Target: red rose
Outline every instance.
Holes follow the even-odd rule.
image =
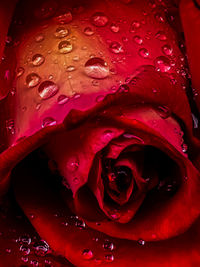
[[[196,7],[191,1],[183,1],[180,11],[186,38],[192,77],[195,89],[190,89],[189,81],[190,77],[184,57],[184,41],[181,34],[181,26],[178,15],[178,5],[173,2],[124,1],[88,1],[72,3],[63,0],[57,1],[44,1],[18,2],[9,30],[1,66],[2,86],[1,117],[2,152],[0,156],[0,187],[2,199],[0,248],[1,266],[19,266],[25,263],[37,266],[82,266],[133,266],[196,266],[200,263],[199,243],[200,184],[199,175],[199,154],[200,147],[198,121],[198,83],[197,66],[198,50],[190,35],[193,24],[197,34],[197,27],[192,16],[200,16]],[[2,9],[2,14],[10,14],[11,10]],[[2,26],[4,35],[9,24]],[[184,11],[190,6],[191,14]],[[188,27],[188,17],[192,26]]]

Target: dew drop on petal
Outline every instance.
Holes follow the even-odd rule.
[[[53,97],[59,90],[59,86],[53,82],[48,80],[43,82],[39,85],[38,92],[40,96],[43,100]]]
[[[33,246],[34,251],[35,255],[40,256],[44,256],[48,253],[49,249],[49,246],[47,242],[43,240],[37,242],[35,242]]]
[[[144,246],[146,242],[144,240],[140,239],[139,238],[138,243],[139,245]]]
[[[140,51],[138,52],[140,56],[144,58],[148,58],[149,56],[149,52],[146,48],[142,48],[138,50]]]
[[[40,34],[35,37],[35,41],[38,42],[38,43],[43,41],[44,39],[44,35],[42,34]]]
[[[85,260],[89,260],[93,258],[93,252],[89,249],[85,249],[82,251],[82,255]]]
[[[133,41],[138,44],[141,45],[143,43],[143,39],[139,36],[137,35],[133,37]]]
[[[121,44],[115,41],[113,43],[112,41],[109,47],[111,51],[112,52],[116,54],[124,53],[124,49]]]
[[[38,267],[39,266],[39,262],[36,260],[31,260],[30,263],[33,267]]]
[[[65,104],[69,101],[69,97],[68,97],[65,95],[60,95],[57,100],[59,105],[61,105]]]
[[[182,147],[182,151],[183,153],[187,153],[188,148],[187,144],[184,143],[180,146]]]
[[[107,240],[103,243],[103,248],[108,251],[113,251],[115,247],[114,245],[115,244]]]
[[[29,89],[30,88],[37,86],[40,82],[41,79],[39,75],[35,73],[31,73],[27,75],[26,79],[26,83]]]
[[[167,57],[163,56],[161,56],[157,57],[154,61],[154,64],[156,68],[157,71],[166,72],[168,72],[171,68],[170,61]]]
[[[156,38],[157,39],[161,41],[163,41],[167,40],[166,34],[162,31],[158,31],[155,36]]]
[[[20,250],[24,256],[31,254],[30,253],[30,248],[24,245],[21,245],[20,248]]]
[[[60,26],[62,27],[58,27],[55,32],[54,35],[56,38],[62,38],[66,37],[69,33],[69,30],[64,27]]]
[[[71,72],[75,70],[75,66],[70,65],[68,66],[67,66],[66,70],[67,72]]]
[[[111,31],[115,33],[118,33],[120,29],[119,25],[118,25],[114,23],[112,23],[110,27]]]
[[[55,17],[55,21],[59,24],[63,25],[64,24],[70,23],[72,20],[72,13],[70,11],[66,11],[65,13],[58,15],[60,16]]]
[[[102,12],[97,12],[93,14],[91,18],[91,22],[94,26],[101,27],[106,26],[107,22],[108,24],[108,19],[106,15]]]
[[[40,54],[35,54],[32,58],[32,64],[35,66],[39,66],[43,64],[45,60],[44,56]]]
[[[162,52],[166,55],[168,56],[172,55],[173,51],[173,50],[171,46],[166,44],[166,46],[165,44],[162,48]]]
[[[84,34],[87,36],[92,36],[94,33],[93,29],[90,27],[85,27],[84,30]]]
[[[108,77],[109,73],[109,69],[107,63],[101,58],[96,57],[89,59],[85,64],[85,69],[84,69],[87,76],[96,79],[103,79],[107,77]]]
[[[61,54],[65,54],[71,52],[73,48],[72,44],[68,41],[66,39],[65,41],[61,41],[58,46],[59,51]]]
[[[46,128],[44,127],[56,125],[56,123],[57,123],[55,119],[51,117],[46,117],[45,119],[44,117],[42,124],[42,128]]]
[[[171,113],[168,107],[164,106],[159,106],[158,109],[159,114],[161,118],[166,119],[171,115]]]
[[[24,68],[22,67],[18,67],[16,71],[16,76],[17,78],[23,75],[24,73]]]
[[[110,254],[106,254],[108,255],[105,255],[105,261],[108,262],[113,262],[114,260],[114,255]]]

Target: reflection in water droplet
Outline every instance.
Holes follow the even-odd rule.
[[[90,27],[86,27],[84,30],[84,34],[88,36],[90,36],[94,34],[94,32],[92,28]]]
[[[162,31],[158,31],[155,36],[156,38],[157,39],[161,41],[165,41],[167,39],[166,34]]]
[[[58,91],[59,89],[58,85],[51,81],[47,81],[49,80],[42,82],[39,87],[38,90],[38,92],[41,98],[44,99],[44,100],[54,96]]]
[[[62,105],[68,102],[69,101],[69,97],[68,97],[65,95],[60,95],[57,100],[59,105]]]
[[[31,73],[27,75],[26,79],[26,83],[29,89],[30,88],[37,86],[40,82],[41,79],[38,74],[35,73]]]
[[[143,43],[143,39],[139,36],[137,35],[133,37],[133,41],[138,44],[139,44],[139,45]]]
[[[64,27],[58,27],[55,32],[54,35],[56,38],[62,38],[66,37],[69,33],[69,30]]]
[[[160,56],[156,58],[154,62],[154,64],[156,68],[157,71],[166,72],[168,72],[171,68],[170,64],[170,60],[166,57],[164,56]]]
[[[139,49],[139,52],[138,52],[140,56],[144,58],[148,58],[149,56],[149,51],[146,49],[144,48]]]
[[[97,12],[93,14],[91,18],[91,23],[96,26],[98,27],[102,27],[106,25],[108,23],[108,19],[106,15],[104,13],[100,12]]]
[[[39,66],[43,64],[45,60],[44,56],[40,54],[35,54],[32,58],[32,64],[35,66]]]
[[[162,48],[163,53],[168,56],[172,55],[173,50],[171,46],[166,44],[166,46],[165,44]]]
[[[43,121],[42,124],[42,128],[44,128],[48,126],[51,126],[56,125],[57,121],[56,123],[56,120],[50,117],[46,117]]]
[[[114,23],[112,23],[110,27],[111,31],[115,33],[119,32],[120,28],[118,27],[120,26]]]
[[[72,44],[68,41],[64,40],[66,41],[61,41],[58,46],[59,52],[63,54],[65,54],[71,52],[73,48]]]
[[[84,69],[87,76],[93,78],[98,79],[102,79],[106,78],[109,74],[109,69],[107,63],[101,58],[96,57],[89,59],[85,64],[85,69]]]
[[[106,254],[108,255],[105,255],[105,261],[108,262],[113,262],[114,260],[114,255],[110,254]]]
[[[18,77],[22,76],[24,72],[24,68],[22,67],[18,67],[16,71],[16,77]]]
[[[64,24],[70,23],[72,20],[72,15],[70,11],[66,11],[66,12],[56,17],[55,16],[55,21],[59,24],[63,25]]]
[[[89,249],[84,249],[82,253],[82,255],[85,260],[89,260],[93,258],[93,252]]]
[[[113,43],[112,41],[109,47],[112,52],[116,54],[123,53],[124,53],[124,49],[121,44],[115,41]]]

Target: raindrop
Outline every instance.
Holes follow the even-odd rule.
[[[165,41],[167,39],[166,34],[162,31],[158,31],[155,36],[156,38],[157,39],[161,41]]]
[[[144,240],[140,239],[139,241],[138,239],[138,244],[142,246],[144,246],[146,242]]]
[[[66,11],[66,12],[56,17],[55,16],[55,21],[59,24],[63,25],[64,24],[70,23],[72,20],[72,15],[70,11]]]
[[[88,36],[90,36],[94,34],[94,32],[92,28],[90,27],[86,27],[84,30],[84,34]]]
[[[44,117],[42,124],[42,128],[46,128],[44,127],[56,125],[56,123],[57,123],[55,119],[51,117],[46,117],[45,119]]]
[[[165,22],[165,18],[161,15],[163,14],[158,13],[157,12],[154,16],[157,21],[160,22]]]
[[[44,39],[44,35],[40,34],[36,36],[35,39],[36,42],[42,42]]]
[[[40,54],[35,54],[32,58],[32,64],[35,66],[39,66],[43,64],[45,60],[44,56]]]
[[[157,71],[166,72],[168,72],[171,68],[170,64],[170,60],[166,57],[164,56],[160,56],[156,58],[154,62],[154,64],[156,68]]]
[[[37,86],[40,82],[41,79],[39,75],[35,73],[31,73],[27,75],[26,79],[26,83],[29,89],[30,88]]]
[[[66,41],[61,41],[58,46],[59,51],[61,54],[65,54],[71,52],[73,48],[72,44],[68,41],[64,40]]]
[[[93,252],[89,249],[84,249],[82,253],[82,255],[85,260],[89,260],[93,258]]]
[[[137,35],[133,37],[133,41],[138,44],[141,45],[143,43],[143,39],[139,36]]]
[[[107,63],[101,58],[96,57],[89,59],[85,64],[85,72],[87,76],[96,79],[103,79],[107,77],[108,77],[109,73],[109,69]]]
[[[104,13],[100,12],[97,12],[93,14],[91,18],[91,23],[96,26],[98,27],[102,27],[106,25],[108,23],[108,19],[106,15]]]
[[[66,37],[69,33],[69,30],[64,27],[58,27],[55,32],[54,35],[56,38],[62,38]]]
[[[171,113],[168,107],[164,106],[159,106],[158,108],[159,114],[161,118],[166,119],[171,115]]]
[[[162,52],[166,55],[168,56],[172,55],[173,50],[171,46],[166,44],[166,46],[165,44],[162,48]]]
[[[16,76],[17,78],[23,75],[24,73],[24,68],[22,67],[18,67],[20,68],[17,68],[16,72]]]
[[[121,44],[115,41],[113,43],[112,41],[109,47],[112,52],[116,54],[123,53],[124,53],[124,49]]]
[[[48,253],[49,249],[49,246],[47,242],[43,240],[37,242],[35,242],[33,246],[34,251],[35,255],[40,256],[44,256]]]
[[[65,95],[60,95],[57,100],[59,105],[62,105],[68,102],[69,99],[70,98]]]
[[[138,52],[140,56],[144,58],[148,58],[149,56],[149,52],[146,48],[142,48],[138,50],[140,51]]]
[[[38,92],[40,96],[43,100],[45,100],[54,96],[59,90],[59,86],[53,82],[48,80],[43,82],[39,85]]]
[[[110,27],[111,31],[115,33],[118,33],[120,29],[119,27],[120,26],[114,23],[112,23]]]
[[[103,245],[103,248],[108,251],[113,251],[115,247],[114,245],[115,244],[111,242],[107,240],[106,240]]]
[[[108,255],[105,255],[105,261],[108,262],[113,262],[114,260],[114,255],[110,254],[106,254]]]

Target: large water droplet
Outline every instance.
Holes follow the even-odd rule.
[[[116,54],[124,53],[124,49],[121,44],[115,41],[113,43],[112,41],[109,47],[112,52]]]
[[[70,23],[72,20],[72,15],[70,11],[68,11],[64,12],[65,13],[58,15],[60,16],[55,17],[55,21],[59,24],[63,25],[64,24]]]
[[[85,64],[85,71],[86,75],[92,78],[98,79],[102,79],[106,78],[109,74],[109,69],[107,63],[101,58],[96,57],[89,59]]]
[[[66,37],[69,33],[69,30],[64,27],[58,27],[55,32],[54,35],[56,38],[62,38]]]
[[[82,255],[85,260],[89,260],[93,258],[93,252],[89,249],[84,249],[82,253]]]
[[[63,54],[65,54],[71,52],[73,48],[72,44],[68,41],[64,40],[66,41],[61,41],[58,46],[59,52]]]
[[[57,124],[55,123],[57,123],[55,119],[51,117],[48,117],[44,118],[44,119],[42,123],[42,128],[44,128],[48,126],[52,126]]]
[[[168,72],[171,68],[170,61],[167,57],[163,56],[160,56],[156,58],[154,62],[154,64],[156,68],[157,71],[166,72]]]
[[[148,58],[149,56],[149,52],[146,48],[142,48],[138,50],[140,51],[138,52],[140,56],[144,58]]]
[[[165,44],[162,48],[163,53],[168,56],[172,55],[173,50],[171,46],[166,44],[166,46]]]
[[[93,29],[90,27],[86,27],[84,30],[84,34],[88,36],[92,36],[94,33]]]
[[[35,54],[32,58],[32,64],[35,66],[39,66],[43,64],[45,60],[44,56],[40,54]]]
[[[79,167],[79,161],[77,157],[75,156],[74,156],[70,158],[67,163],[67,167],[68,171],[73,172],[75,172]]]
[[[42,3],[40,7],[35,10],[35,16],[40,19],[45,19],[49,18],[53,16],[57,8],[57,3],[53,0],[48,0],[50,1],[46,1]]]
[[[84,221],[80,219],[77,218],[75,222],[75,226],[79,228],[79,229],[83,229],[82,230],[86,228],[86,225]]]
[[[27,75],[26,79],[26,83],[29,89],[30,88],[37,86],[40,82],[41,79],[39,75],[35,73],[31,73]]]
[[[30,263],[33,267],[38,267],[39,266],[39,262],[36,260],[31,260]]]
[[[71,72],[75,70],[75,66],[70,65],[68,66],[67,66],[66,70],[67,72]]]
[[[98,27],[102,27],[106,25],[108,23],[108,19],[106,15],[104,13],[100,12],[97,12],[93,14],[91,18],[91,23],[96,26]]]
[[[42,240],[38,242],[35,242],[33,246],[35,254],[38,256],[44,256],[48,253],[49,249],[49,246],[47,242],[43,240]]]
[[[133,41],[138,44],[141,45],[143,43],[143,39],[139,36],[137,35],[133,37]]]
[[[60,95],[57,100],[59,105],[62,105],[68,102],[69,101],[69,97],[68,97],[65,95]]]
[[[59,89],[58,85],[51,81],[47,81],[49,80],[42,82],[39,87],[38,90],[38,92],[41,98],[44,99],[44,100],[54,96],[58,91]]]

